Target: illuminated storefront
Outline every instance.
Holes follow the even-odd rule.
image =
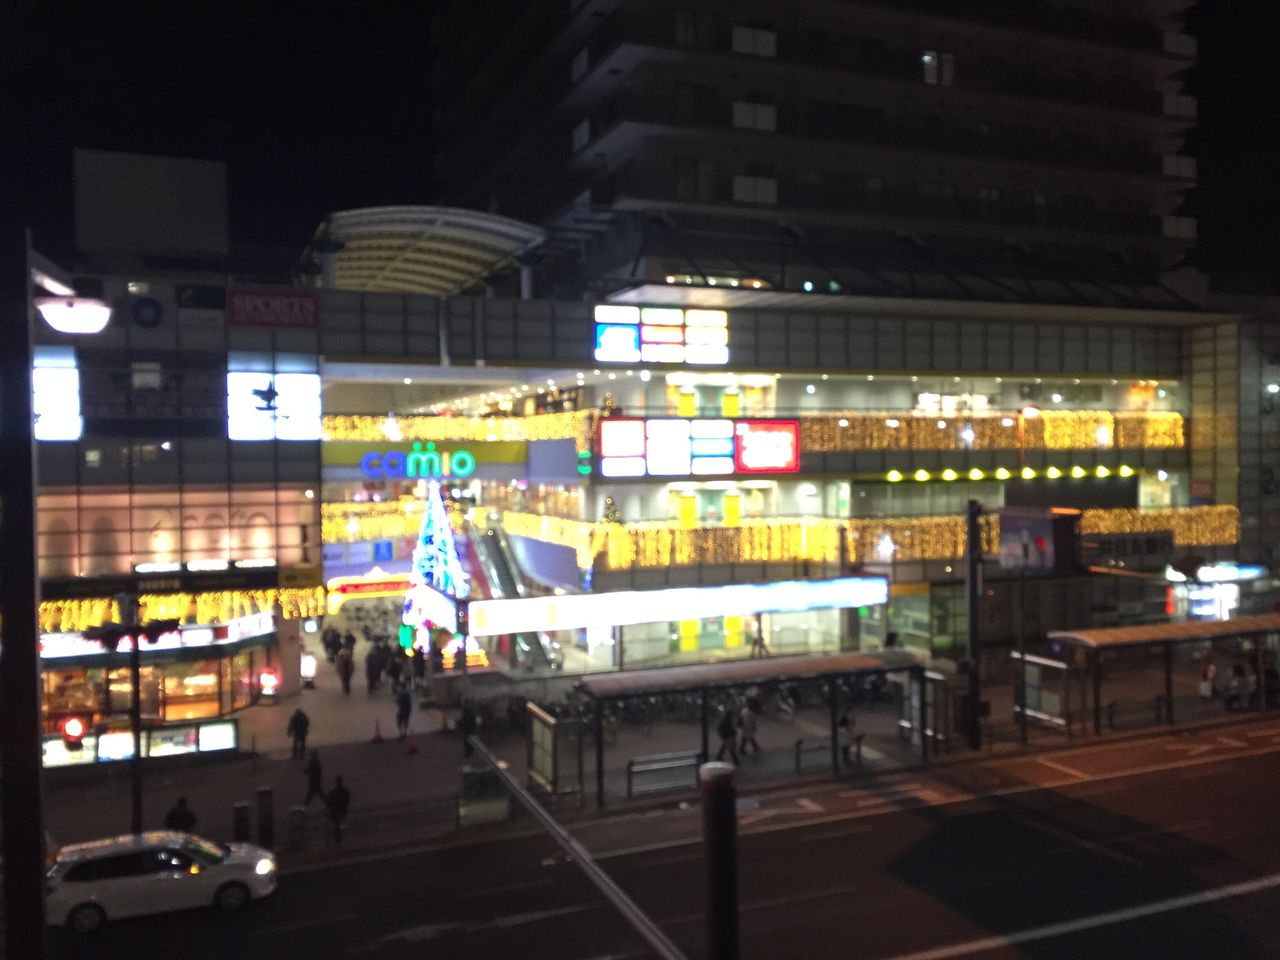
[[[209,625],[186,625],[161,637],[155,644],[141,643],[141,709],[144,722],[170,722],[218,717],[257,703],[263,688],[263,673],[279,678],[281,666],[276,648],[275,617],[270,613],[259,613]],[[90,728],[127,718],[130,700],[129,651],[133,639],[125,637],[114,652],[76,631],[41,634],[45,731],[55,732],[66,717],[78,717]]]

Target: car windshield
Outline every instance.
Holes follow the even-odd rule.
[[[208,865],[222,862],[230,852],[230,847],[198,838],[188,840],[183,843],[183,850],[193,857]]]

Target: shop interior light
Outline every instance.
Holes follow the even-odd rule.
[[[1062,472],[1057,466],[1050,466],[1046,471],[1046,476],[1050,479],[1057,479],[1062,476]]]
[[[1022,478],[1028,480],[1036,478],[1036,470],[1030,467],[1022,467],[1021,474]]]
[[[1162,468],[1157,471],[1157,478],[1160,482],[1164,482],[1168,480],[1169,476],[1168,472]]]
[[[1041,413],[1040,408],[1034,405],[1028,404],[1022,408],[1021,413],[1024,419],[1035,419],[1039,417]]]
[[[1095,473],[1100,478],[1108,478],[1111,474],[1110,469],[1104,465],[1099,465],[1096,469]]]
[[[1003,481],[1011,478],[1011,473],[1006,467],[1000,467],[996,469],[995,474],[996,479]]]
[[[37,297],[32,301],[47,324],[57,332],[70,335],[92,335],[100,333],[106,326],[111,316],[111,307],[99,298],[72,297]]]
[[[930,480],[930,473],[922,468],[915,471],[914,475],[914,479],[919,482],[924,482]]]
[[[958,478],[958,474],[954,469],[948,468],[942,472],[941,476],[944,481],[953,481]]]
[[[1071,476],[1076,479],[1080,479],[1086,476],[1086,471],[1082,466],[1076,465],[1071,468]]]
[[[899,482],[903,480],[903,475],[900,471],[896,470],[891,470],[887,473],[886,478],[888,482],[895,483]]]
[[[1001,420],[1001,425],[1006,428],[1010,428],[1014,426],[1016,422],[1013,418],[1009,417],[1003,417]]]
[[[1280,383],[1275,383],[1274,382],[1266,384],[1266,392],[1273,395],[1280,393]]]
[[[984,479],[984,473],[981,469],[974,467],[968,473],[968,478],[972,481],[980,481]]]

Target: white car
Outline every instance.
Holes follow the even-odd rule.
[[[47,914],[50,925],[65,926],[81,933],[94,933],[105,921],[212,905],[228,910],[240,909],[251,900],[267,896],[277,888],[277,861],[270,851],[247,844],[218,844],[189,833],[157,831],[60,847],[47,876]]]

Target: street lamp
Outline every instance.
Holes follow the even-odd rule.
[[[106,323],[102,310],[76,298],[74,285],[66,273],[33,250],[29,231],[6,230],[0,237],[0,286],[4,347],[0,352],[0,490],[0,606],[4,641],[0,651],[0,700],[4,705],[4,723],[0,725],[0,816],[3,820],[3,894],[5,951],[8,956],[39,960],[45,956],[44,927],[45,836],[41,796],[42,740],[39,645],[39,585],[36,558],[36,470],[34,430],[32,321],[37,287],[65,301],[70,297],[78,319],[61,332],[73,333]]]

